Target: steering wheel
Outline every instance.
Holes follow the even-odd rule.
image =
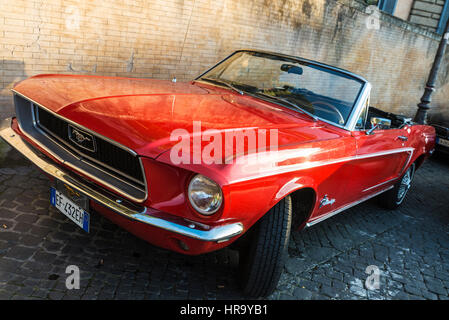
[[[339,124],[343,125],[345,122],[344,118],[342,114],[338,109],[338,108],[331,104],[325,101],[320,101],[314,101],[310,103],[316,108],[319,109],[325,112],[332,111],[336,114],[339,119]],[[321,106],[321,108],[319,107],[320,105],[323,106],[328,107],[323,109]]]

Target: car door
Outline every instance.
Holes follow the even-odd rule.
[[[408,146],[409,133],[408,126],[401,128],[378,129],[372,130],[357,130],[352,133],[356,140],[357,150],[357,156],[353,163],[354,173],[358,176],[356,189],[360,191],[359,196],[362,197],[384,190],[393,184],[400,175],[410,159],[412,155],[413,149]]]

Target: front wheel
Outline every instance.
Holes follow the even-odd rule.
[[[288,196],[282,200],[266,213],[249,232],[246,244],[239,249],[239,275],[244,294],[251,297],[264,297],[270,295],[276,287],[283,269],[285,262],[290,235],[292,215],[292,199]]]
[[[413,163],[403,175],[400,180],[396,183],[392,189],[382,194],[379,199],[382,206],[388,209],[395,209],[399,207],[403,202],[405,198],[413,180],[415,171],[415,164]]]

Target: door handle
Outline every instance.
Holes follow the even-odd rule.
[[[404,136],[399,136],[396,138],[403,141],[407,141],[408,139],[408,137]]]

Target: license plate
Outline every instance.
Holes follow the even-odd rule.
[[[437,144],[444,146],[449,147],[449,140],[443,139],[441,138],[437,138]]]
[[[84,231],[89,232],[90,219],[90,215],[83,208],[76,204],[67,197],[62,193],[54,188],[51,188],[51,198],[50,196],[51,204],[71,220],[78,226],[84,230]]]

